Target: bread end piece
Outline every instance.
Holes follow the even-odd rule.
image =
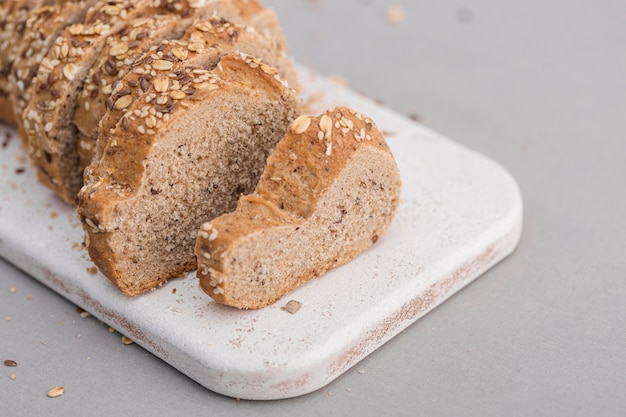
[[[234,212],[221,216],[203,225],[198,233],[195,250],[198,263],[197,275],[202,289],[219,303],[242,309],[256,309],[272,304],[290,291],[309,280],[348,262],[378,241],[388,230],[399,204],[401,184],[398,168],[387,144],[372,120],[348,108],[338,107],[329,110],[319,117],[301,116],[292,123],[287,134],[270,157],[261,179],[254,193],[241,198]]]

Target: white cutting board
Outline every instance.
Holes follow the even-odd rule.
[[[0,255],[209,389],[228,396],[245,399],[280,399],[308,393],[324,386],[512,252],[520,239],[522,224],[522,198],[514,179],[499,165],[363,97],[303,68],[302,77],[315,113],[330,105],[347,105],[371,117],[385,134],[399,165],[404,185],[398,214],[388,233],[375,245],[352,262],[302,286],[272,306],[258,311],[241,311],[217,305],[199,289],[195,275],[173,280],[159,289],[134,298],[125,297],[100,273],[93,274],[93,266],[82,246],[82,230],[74,211],[37,183],[34,169],[30,167],[16,134],[0,152]],[[301,301],[302,307],[295,315],[280,309],[291,299]],[[0,145],[9,129],[0,124]]]

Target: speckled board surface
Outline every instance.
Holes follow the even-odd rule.
[[[354,261],[297,289],[274,305],[259,311],[239,311],[215,304],[198,287],[195,275],[173,280],[157,290],[134,298],[127,298],[95,270],[82,246],[82,230],[74,211],[39,185],[15,134],[9,140],[8,129],[0,124],[0,256],[126,335],[151,352],[211,390],[233,397],[251,399],[274,399],[298,396],[321,388],[512,252],[518,243],[522,228],[522,199],[514,179],[497,164],[373,102],[302,68],[303,85],[307,86],[309,110],[314,114],[331,105],[347,105],[374,119],[385,135],[398,163],[404,184],[399,212],[388,234]],[[294,315],[281,308],[291,299],[300,301],[303,307]]]

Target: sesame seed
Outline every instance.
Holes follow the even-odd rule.
[[[51,389],[47,392],[47,396],[51,398],[55,398],[60,396],[64,394],[64,387],[60,386],[58,386]]]
[[[80,35],[83,31],[83,25],[79,23],[75,24],[74,24],[69,27],[68,30],[71,35]]]
[[[186,97],[186,95],[183,91],[177,90],[175,91],[171,91],[169,95],[170,95],[170,97],[176,100],[180,100]]]
[[[151,115],[147,117],[145,121],[147,127],[149,128],[153,128],[156,124],[156,120],[155,116]]]
[[[205,46],[204,44],[199,42],[194,42],[196,43],[191,43],[187,48],[189,51],[194,52],[199,52],[203,50]]]
[[[129,48],[128,44],[123,42],[115,45],[111,48],[110,47],[109,54],[112,56],[118,56],[124,54],[128,52]]]
[[[72,81],[76,72],[76,67],[72,64],[68,64],[63,67],[63,74],[66,79],[70,81]]]
[[[327,133],[331,131],[332,129],[332,119],[327,115],[325,114],[321,117],[320,122],[320,128],[322,132]]]
[[[154,87],[157,92],[163,92],[167,91],[169,84],[169,79],[167,78],[160,78],[156,80],[155,79]]]
[[[301,116],[294,120],[291,125],[291,129],[293,133],[297,134],[301,134],[305,132],[310,126],[311,122],[311,120],[308,116],[304,115],[301,115]]]
[[[125,95],[121,97],[116,101],[115,102],[114,106],[117,110],[121,110],[127,108],[132,102],[132,96],[130,95]]]
[[[152,67],[156,70],[163,71],[167,71],[172,69],[173,67],[173,63],[169,61],[160,59],[155,59],[152,65]]]

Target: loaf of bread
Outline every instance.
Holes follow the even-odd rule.
[[[223,57],[213,70],[191,67],[176,70],[174,79],[167,72],[152,77],[142,98],[128,104],[128,111],[112,132],[101,158],[85,169],[85,185],[78,195],[78,212],[84,226],[89,254],[100,270],[126,294],[134,295],[156,287],[172,277],[182,275],[196,268],[194,249],[196,233],[203,221],[233,210],[240,194],[251,192],[257,183],[268,156],[293,120],[300,114],[299,103],[294,93],[278,75],[276,70],[257,60],[241,54],[234,54]]]
[[[198,233],[195,251],[198,262],[197,275],[202,289],[219,303],[243,309],[257,309],[273,303],[289,291],[310,279],[347,262],[379,240],[387,231],[399,203],[401,181],[395,161],[384,139],[372,120],[347,108],[339,107],[327,111],[319,117],[302,116],[294,121],[285,137],[270,158],[254,193],[242,196],[235,211],[203,224]]]
[[[255,0],[0,0],[0,122],[14,124],[25,142],[41,183],[67,202],[77,206],[89,254],[100,271],[128,295],[138,295],[197,268],[201,288],[220,303],[244,309],[264,307],[302,283],[352,259],[375,242],[386,232],[398,206],[400,182],[395,162],[383,138],[371,120],[347,108],[334,108],[318,117],[301,116],[297,74],[287,55],[284,36],[276,15]]]

